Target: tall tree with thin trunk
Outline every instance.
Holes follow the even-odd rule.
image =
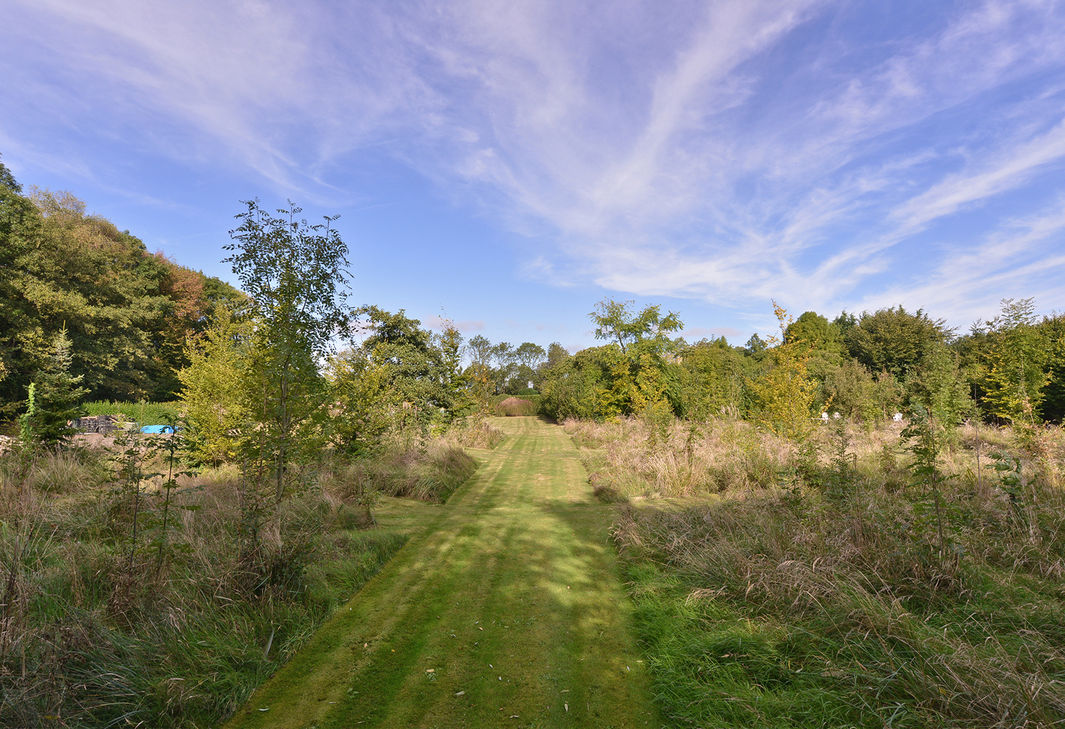
[[[286,491],[286,468],[293,455],[298,452],[309,421],[324,406],[327,389],[318,367],[331,350],[331,340],[346,321],[343,305],[348,250],[338,231],[331,226],[336,217],[326,217],[323,224],[311,224],[299,217],[302,210],[291,203],[274,216],[261,208],[258,201],[246,201],[246,209],[236,217],[240,224],[229,233],[233,242],[224,248],[232,253],[227,259],[251,300],[251,312],[256,323],[251,350],[250,390],[253,400],[252,415],[257,421],[255,450],[270,457],[278,502]]]

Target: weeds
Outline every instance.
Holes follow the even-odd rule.
[[[452,437],[462,446],[472,448],[493,449],[505,438],[503,431],[490,424],[484,417],[470,416],[456,423],[448,432],[448,437]]]
[[[904,431],[911,452],[899,454],[900,431],[895,425],[861,434],[840,421],[821,432],[818,441],[827,455],[798,490],[743,483],[752,442],[781,476],[796,462],[796,452],[726,421],[711,423],[695,451],[696,468],[729,468],[735,483],[715,499],[656,507],[637,502],[621,508],[613,537],[625,560],[637,611],[637,626],[655,679],[656,697],[667,724],[681,726],[1042,727],[1065,726],[1065,634],[1059,617],[1065,607],[1060,581],[1065,574],[1065,495],[1045,464],[1060,459],[1065,443],[1060,430],[1041,433],[1043,458],[1004,455],[1014,449],[1031,452],[1026,440],[1004,430],[961,428],[954,451],[943,450],[936,424],[916,416]],[[648,468],[640,451],[625,444],[644,438],[638,423],[615,426],[568,425],[578,443],[599,442],[598,464],[605,474],[641,471],[644,485],[668,469]],[[992,489],[978,488],[976,479],[949,476],[970,470],[989,442],[993,453]],[[667,448],[684,457],[688,449],[678,424]],[[680,477],[664,493],[693,495]],[[914,487],[905,487],[909,469]]]
[[[147,439],[132,435],[110,465],[107,456],[87,451],[7,453],[0,461],[0,726],[215,726],[307,639],[322,619],[372,575],[405,542],[405,535],[389,529],[355,531],[373,504],[351,495],[344,465],[331,467],[338,475],[274,504],[269,471],[261,489],[253,481],[255,468],[210,470],[194,477],[181,470],[180,438]],[[443,499],[472,471],[472,460],[453,445],[430,443],[413,453],[394,454],[385,465],[362,464],[380,477],[371,493],[391,488]],[[253,503],[266,500],[271,509],[257,512]]]

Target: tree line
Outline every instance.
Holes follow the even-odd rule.
[[[151,254],[141,240],[99,216],[87,214],[84,203],[70,194],[36,190],[26,191],[0,162],[0,420],[9,420],[24,407],[34,374],[47,368],[57,346],[67,349],[72,371],[80,377],[88,399],[143,400],[173,400],[180,386],[177,373],[187,362],[184,357],[186,339],[203,331],[220,304],[236,305],[247,297],[224,282],[172,262],[160,253]],[[63,331],[69,342],[57,342]]]
[[[345,300],[347,249],[329,218],[311,225],[294,206],[270,213],[254,201],[246,203],[226,248],[241,290],[150,253],[139,239],[94,215],[69,194],[34,191],[26,196],[9,171],[0,165],[0,417],[10,421],[18,412],[55,410],[57,421],[76,413],[75,399],[183,399],[198,457],[206,463],[250,457],[240,446],[254,432],[260,460],[267,457],[279,493],[288,458],[329,443],[353,454],[369,452],[387,433],[437,431],[468,415],[488,413],[497,394],[540,394],[540,410],[549,417],[598,419],[645,414],[701,419],[725,413],[757,421],[781,433],[801,429],[822,410],[870,424],[925,401],[945,422],[971,418],[1004,423],[1060,422],[1065,414],[1065,316],[1036,316],[1032,300],[1006,300],[999,315],[960,335],[924,311],[895,307],[855,315],[844,311],[831,320],[811,310],[794,319],[777,306],[780,330],[776,337],[752,336],[743,347],[731,345],[723,337],[691,343],[676,335],[684,328],[678,314],[606,298],[589,315],[602,344],[571,354],[559,344],[492,342],[479,334],[466,340],[452,324],[432,333],[417,320],[370,305],[350,309]],[[71,377],[64,400],[46,382],[60,380]],[[46,385],[30,400],[30,384]]]
[[[731,346],[723,337],[691,343],[670,335],[684,328],[676,313],[663,314],[657,305],[636,311],[631,303],[606,299],[591,314],[597,337],[607,343],[555,360],[541,376],[542,410],[551,417],[601,419],[658,410],[692,420],[727,413],[762,422],[781,431],[799,426],[824,410],[869,425],[914,406],[920,398],[931,398],[945,419],[979,418],[987,422],[1016,423],[1060,422],[1065,414],[1065,315],[1037,316],[1033,299],[1003,300],[1000,314],[960,335],[922,310],[908,311],[902,306],[854,315],[843,311],[833,320],[810,310],[793,320],[782,308],[775,306],[781,332],[767,341],[754,334],[744,346]]]

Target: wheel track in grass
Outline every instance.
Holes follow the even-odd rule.
[[[341,606],[292,659],[267,681],[225,727],[231,728],[324,729],[343,727],[578,727],[615,728],[656,727],[646,675],[632,635],[630,610],[608,534],[612,510],[594,500],[574,445],[560,428],[530,417],[495,420],[507,439],[487,455],[476,473],[346,605]]]

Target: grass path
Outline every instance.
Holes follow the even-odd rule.
[[[534,418],[509,418],[496,421],[509,437],[493,451],[485,453],[479,472],[444,505],[424,512],[423,525],[391,562],[321,628],[307,646],[262,687],[226,726],[322,729],[333,727],[656,727],[645,672],[631,635],[629,610],[607,532],[612,517],[609,508],[594,501],[576,451],[563,430]]]

